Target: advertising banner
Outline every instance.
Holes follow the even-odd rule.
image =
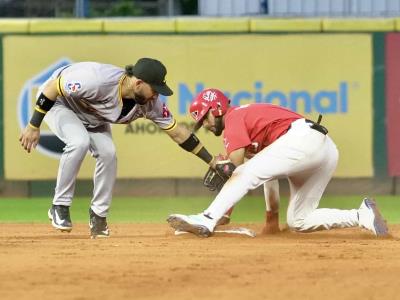
[[[162,98],[179,123],[189,127],[194,124],[188,113],[188,107],[194,96],[204,88],[211,87],[219,88],[227,94],[235,106],[254,102],[269,103],[285,106],[302,114],[307,118],[316,120],[319,114],[323,115],[322,122],[337,145],[340,153],[340,160],[335,176],[344,177],[372,177],[372,100],[371,87],[372,69],[371,36],[367,34],[331,34],[257,35],[60,35],[38,36],[5,36],[3,45],[4,65],[5,179],[48,179],[56,177],[59,157],[63,144],[43,125],[41,143],[36,151],[27,155],[17,141],[21,130],[27,123],[33,107],[37,89],[57,67],[80,61],[95,61],[122,66],[135,63],[140,57],[152,57],[161,60],[168,68],[167,83],[174,91],[174,95]],[[207,166],[195,156],[184,151],[154,124],[147,120],[140,120],[127,125],[113,125],[113,134],[118,154],[118,178],[201,177]],[[199,135],[202,142],[215,154],[223,151],[222,140],[201,129]],[[87,157],[79,174],[79,178],[92,178],[95,159]]]

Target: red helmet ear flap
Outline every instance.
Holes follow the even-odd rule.
[[[222,91],[215,89],[209,89],[212,90],[216,95],[216,96],[214,100],[212,102],[212,114],[216,117],[222,116],[227,112],[229,104],[230,104],[230,100],[224,95]]]
[[[225,104],[224,106],[221,102],[217,102],[216,105],[216,107],[213,112],[213,115],[217,117],[224,115],[226,112]]]

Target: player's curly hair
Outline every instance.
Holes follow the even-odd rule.
[[[131,65],[126,65],[125,68],[125,74],[130,77],[134,76],[133,69],[134,69],[134,65],[130,64]]]

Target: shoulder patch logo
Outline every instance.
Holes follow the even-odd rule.
[[[166,118],[170,117],[171,115],[171,114],[167,107],[165,103],[163,103],[162,112],[163,117]]]
[[[71,82],[66,84],[66,89],[68,93],[72,93],[76,92],[80,90],[82,86],[80,82]]]

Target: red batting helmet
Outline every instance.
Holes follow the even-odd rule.
[[[213,116],[218,117],[223,116],[227,111],[230,101],[220,90],[211,88],[210,89],[206,89],[199,93],[193,101],[190,106],[190,113],[193,118],[197,122],[194,128],[195,131],[199,129],[202,125],[202,121],[210,109]]]

